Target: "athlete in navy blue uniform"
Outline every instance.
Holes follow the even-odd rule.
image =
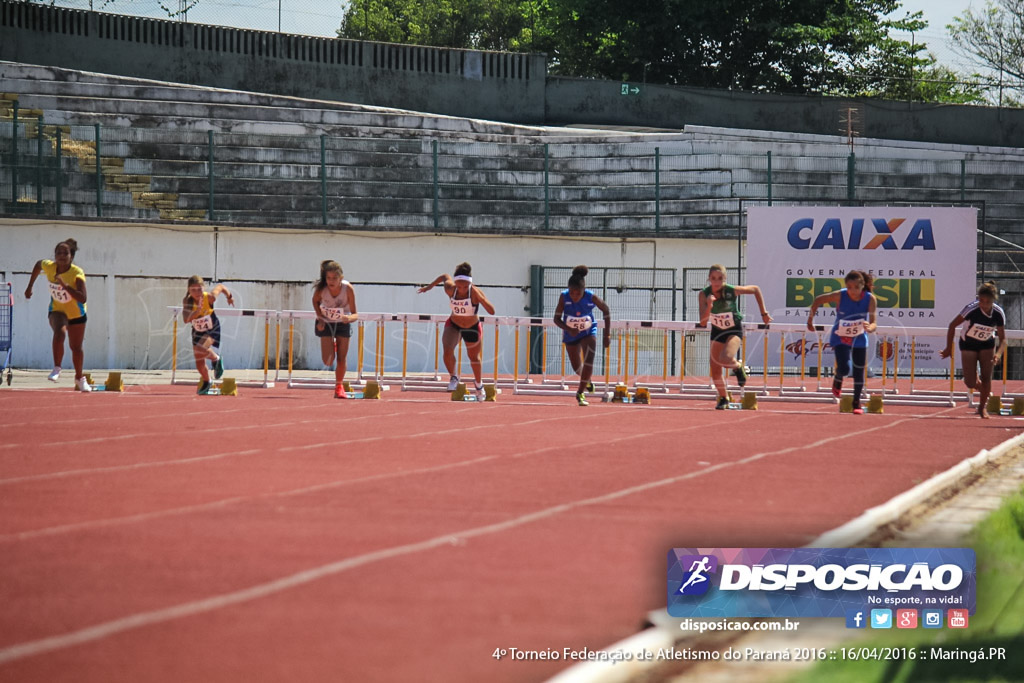
[[[593,390],[591,379],[593,371],[593,364],[596,353],[596,341],[597,327],[594,308],[601,310],[604,318],[603,346],[607,349],[610,344],[610,310],[606,303],[585,287],[585,278],[589,269],[585,266],[581,265],[574,268],[568,283],[568,288],[561,293],[554,314],[554,323],[563,330],[563,341],[573,369],[580,377],[580,383],[575,397],[579,406],[587,406],[586,393]]]
[[[1001,359],[1006,347],[1004,310],[996,303],[998,292],[995,283],[987,282],[978,289],[977,300],[967,305],[949,325],[946,346],[939,354],[943,359],[952,356],[952,343],[957,328],[966,322],[960,336],[959,347],[961,354],[964,384],[972,391],[975,387],[980,386],[980,402],[977,410],[979,417],[988,418],[987,401],[990,394],[993,369]],[[978,365],[981,369],[979,382]]]
[[[837,306],[836,318],[830,336],[830,345],[835,355],[836,365],[832,391],[836,398],[840,397],[844,377],[852,372],[854,380],[853,414],[863,414],[861,403],[869,343],[868,334],[876,330],[876,300],[871,291],[873,278],[870,274],[851,269],[845,276],[846,288],[816,297],[810,307],[807,324],[809,330],[815,331],[813,320],[817,309],[828,302]]]

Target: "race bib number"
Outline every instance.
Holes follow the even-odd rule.
[[[966,334],[967,337],[978,341],[989,341],[994,335],[996,330],[994,327],[976,324],[973,324],[968,330]]]
[[[194,331],[199,332],[204,332],[212,330],[214,326],[212,315],[207,315],[192,320],[191,323]]]
[[[564,320],[565,324],[572,330],[576,332],[581,332],[589,330],[592,326],[593,322],[590,317],[574,317],[570,316]]]
[[[837,330],[838,336],[846,338],[854,338],[864,333],[865,329],[865,321],[861,320],[840,320]]]
[[[341,321],[345,314],[343,309],[339,308],[326,308],[322,307],[321,310],[324,316],[327,320],[335,322],[337,321]]]
[[[732,312],[724,312],[726,313],[712,314],[711,313],[710,320],[711,325],[720,329],[727,329],[735,326],[735,320]]]
[[[58,303],[64,304],[71,303],[73,299],[70,293],[65,290],[60,284],[50,281],[49,286],[50,293],[53,300]]]
[[[474,308],[471,299],[465,299],[461,300],[451,299],[450,302],[452,314],[456,316],[470,316],[474,315]]]

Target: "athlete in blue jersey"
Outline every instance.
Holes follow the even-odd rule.
[[[604,318],[603,346],[607,349],[610,344],[610,310],[606,303],[585,287],[585,278],[589,269],[585,266],[581,265],[574,268],[566,290],[561,293],[554,314],[554,323],[563,330],[563,341],[573,369],[580,377],[580,383],[575,397],[579,406],[587,406],[586,393],[593,390],[591,379],[593,371],[593,364],[596,353],[596,341],[597,327],[594,308],[601,310]]]
[[[851,374],[851,357],[854,382],[853,414],[863,414],[861,403],[869,343],[868,334],[876,330],[876,300],[871,291],[873,279],[871,275],[857,270],[850,270],[845,277],[846,288],[816,297],[810,307],[807,325],[809,330],[815,331],[813,320],[817,309],[824,304],[837,305],[836,319],[831,330],[830,341],[836,360],[835,378],[833,382],[832,392],[836,398],[840,398],[844,376]]]
[[[1006,349],[1005,326],[1005,313],[997,303],[998,290],[994,282],[987,282],[977,290],[977,300],[967,305],[949,325],[946,346],[940,353],[941,358],[949,358],[953,352],[953,339],[957,328],[965,322],[969,323],[962,330],[959,345],[961,353],[963,378],[965,385],[971,390],[980,385],[980,402],[976,413],[982,418],[988,418],[987,401],[990,394],[993,371]],[[978,371],[980,365],[980,378]]]

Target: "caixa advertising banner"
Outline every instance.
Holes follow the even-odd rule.
[[[960,610],[973,615],[976,605],[976,559],[973,549],[957,548],[674,548],[668,553],[667,604],[669,614],[674,617],[843,617],[851,613],[867,614],[874,610]]]
[[[766,304],[776,322],[805,324],[814,297],[844,288],[844,275],[850,270],[861,270],[873,276],[879,326],[902,328],[893,344],[881,344],[878,335],[871,336],[873,366],[886,354],[890,370],[897,350],[899,367],[908,369],[913,351],[916,368],[948,368],[948,363],[938,356],[945,344],[945,335],[914,334],[914,328],[945,328],[963,307],[974,299],[976,288],[977,210],[973,208],[855,207],[751,207],[748,211],[745,284],[757,284],[762,290]],[[802,352],[809,367],[817,366],[818,335],[791,335],[785,341],[787,362],[799,363]],[[836,321],[834,306],[822,306],[816,313],[814,324],[824,326],[822,364],[829,368],[833,363],[828,332]],[[763,340],[752,334],[754,346]]]

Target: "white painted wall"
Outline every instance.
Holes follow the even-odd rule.
[[[473,264],[475,283],[485,291],[500,315],[524,315],[528,312],[530,266],[616,266],[673,268],[702,267],[714,262],[735,264],[736,246],[732,240],[621,239],[343,232],[313,230],[220,228],[206,226],[117,224],[0,219],[0,281],[11,281],[14,289],[13,362],[16,367],[49,368],[52,364],[45,283],[37,282],[33,298],[27,302],[23,296],[33,264],[41,258],[52,258],[54,246],[64,238],[74,237],[81,247],[74,262],[87,272],[89,322],[85,341],[87,368],[163,369],[170,367],[173,330],[167,306],[181,304],[190,274],[225,283],[236,294],[236,307],[308,310],[320,261],[330,258],[339,261],[356,289],[359,310],[366,312],[444,313],[448,310],[446,298],[437,290],[421,296],[415,289],[464,260]],[[229,368],[260,367],[263,361],[263,328],[251,318],[223,318],[223,352]],[[433,330],[419,329],[410,332],[410,370],[433,369]],[[309,322],[296,328],[296,367],[321,368],[319,346]],[[387,370],[400,369],[401,329],[388,328]],[[178,367],[193,367],[186,328],[178,326]],[[501,337],[501,372],[512,371],[512,334]],[[487,331],[484,368],[492,367],[493,332]],[[348,367],[355,367],[354,343]],[[373,367],[370,353],[363,362]],[[365,348],[373,349],[372,337]]]

